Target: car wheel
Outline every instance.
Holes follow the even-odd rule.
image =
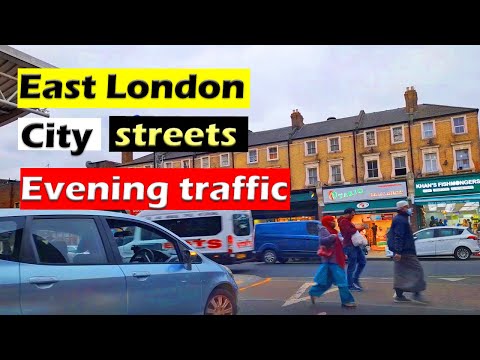
[[[267,264],[275,264],[277,260],[277,256],[274,250],[266,250],[263,254],[263,261]]]
[[[286,264],[284,263],[288,262],[289,259],[287,258],[283,258],[280,260],[278,261],[282,264]]]
[[[212,292],[209,298],[205,307],[204,315],[236,315],[237,309],[234,297],[230,292],[224,289],[217,289]]]
[[[468,260],[471,256],[471,250],[466,247],[465,247],[462,246],[455,249],[454,256],[457,260]]]

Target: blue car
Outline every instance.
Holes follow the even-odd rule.
[[[52,314],[67,315],[93,314],[124,315],[131,314],[186,315],[191,314],[234,315],[238,313],[238,287],[229,269],[208,259],[168,230],[150,221],[126,214],[102,211],[34,211],[14,209],[0,209],[0,314],[48,315]],[[118,250],[118,243],[133,232],[140,235],[142,240],[157,241],[159,245],[154,248],[137,245],[131,258],[123,259]]]

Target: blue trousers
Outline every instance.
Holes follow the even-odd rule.
[[[362,272],[366,265],[366,258],[361,247],[348,246],[343,249],[348,258],[347,275],[348,283],[349,287],[352,287],[354,283],[358,284],[360,276]]]
[[[318,269],[314,278],[315,285],[312,286],[309,291],[309,295],[317,297],[323,295],[334,283],[338,288],[340,297],[342,304],[351,303],[355,301],[351,293],[348,288],[348,284],[345,272],[338,264],[322,263]]]

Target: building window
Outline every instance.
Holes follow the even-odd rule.
[[[435,129],[433,120],[428,122],[423,122],[422,125],[422,138],[425,139],[429,139],[435,137]]]
[[[456,162],[457,170],[466,170],[470,169],[470,165],[469,150],[467,149],[462,149],[460,150],[456,150],[455,152],[456,158]]]
[[[190,168],[190,160],[186,159],[188,160],[182,160],[182,168]]]
[[[374,130],[370,130],[372,131],[365,131],[365,142],[366,146],[376,146],[376,131]]]
[[[313,166],[311,165],[306,167],[306,186],[316,186],[318,182],[318,167],[317,165]]]
[[[428,173],[438,172],[437,162],[438,164],[438,162],[436,153],[425,153],[424,156],[425,167],[425,171]]]
[[[221,154],[220,157],[220,166],[222,167],[226,167],[230,166],[230,154]]]
[[[367,163],[367,170],[368,178],[377,178],[379,177],[378,164],[378,160],[368,160]]]
[[[172,168],[172,162],[164,162],[164,168]]]
[[[330,138],[329,141],[329,152],[336,152],[340,151],[340,138],[338,137],[334,137],[336,138]]]
[[[307,141],[305,144],[305,153],[308,157],[308,155],[313,155],[317,154],[316,143],[316,141]]]
[[[258,151],[257,149],[253,149],[248,151],[248,157],[247,162],[248,164],[257,163],[258,161]]]
[[[402,126],[391,127],[392,144],[393,143],[400,143],[404,142],[404,127]]]
[[[342,182],[341,165],[331,165],[331,172],[332,182]]]
[[[276,147],[268,147],[267,150],[267,160],[270,161],[278,160],[278,146],[274,146]]]
[[[209,157],[202,157],[201,160],[201,167],[204,168],[209,168],[210,166],[210,164]]]
[[[406,161],[406,157],[404,156],[397,156],[399,157],[394,157],[394,170],[395,176],[405,176],[407,173]]]
[[[458,117],[452,118],[453,133],[456,134],[464,134],[467,132],[465,118],[463,115],[462,117]]]

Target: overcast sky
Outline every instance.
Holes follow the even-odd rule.
[[[290,125],[290,112],[297,107],[304,117],[304,123],[323,121],[332,115],[338,118],[356,115],[363,109],[368,112],[404,107],[404,92],[407,86],[416,86],[420,103],[440,104],[453,106],[480,107],[480,89],[478,85],[480,46],[219,46],[151,46],[135,45],[113,46],[66,45],[62,46],[10,45],[15,48],[57,67],[99,68],[184,67],[192,68],[211,67],[251,68],[251,108],[247,110],[204,110],[134,109],[50,109],[51,117],[99,117],[103,119],[102,152],[87,152],[74,158],[69,152],[17,151],[17,121],[1,128],[2,138],[0,145],[0,178],[19,179],[20,167],[85,167],[86,161],[112,160],[120,161],[121,153],[108,153],[108,115],[249,115],[249,128],[255,132]],[[147,153],[135,153],[135,159]]]

